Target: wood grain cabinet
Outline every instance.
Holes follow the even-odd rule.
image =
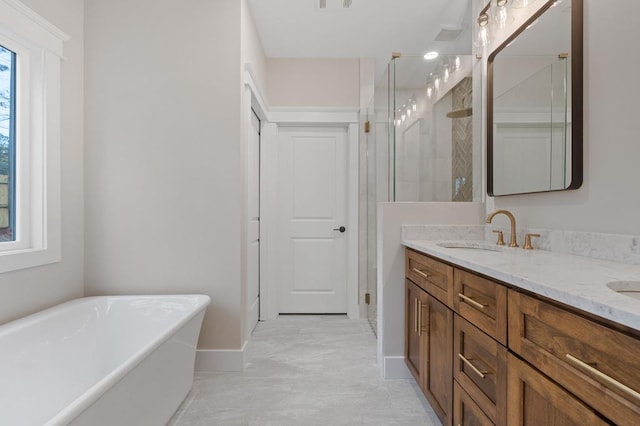
[[[449,308],[410,281],[406,279],[406,316],[405,339],[405,360],[409,369],[436,413],[444,425],[451,425],[452,383],[452,347],[453,313]]]
[[[425,353],[426,373],[424,377],[424,388],[425,396],[444,425],[451,425],[453,383],[452,374],[452,349],[453,311],[432,296],[427,295],[427,304],[423,306],[424,312],[422,316],[426,332],[425,339],[426,348]]]
[[[493,281],[459,269],[454,269],[454,283],[453,292],[454,296],[453,307],[455,312],[475,325],[503,345],[507,345],[507,287]]]
[[[461,317],[455,314],[454,323],[454,377],[456,381],[490,420],[492,424],[501,425],[506,425],[506,415],[507,349],[495,340]],[[463,424],[484,424],[482,423],[468,423]],[[456,409],[455,404],[459,403],[454,402],[454,413]]]
[[[445,288],[451,289],[453,275],[448,266],[414,252],[407,256],[405,314],[405,362],[422,390],[433,409],[444,425],[452,425],[453,372],[452,365],[453,311],[438,298],[424,289]],[[410,269],[418,269],[421,273],[441,271],[435,287],[433,283]],[[417,276],[421,278],[420,285],[412,281]]]
[[[606,417],[619,425],[640,425],[640,340],[551,304],[515,291],[509,291],[509,338],[510,348],[538,369]]]
[[[555,302],[526,294],[520,290],[407,249],[406,254],[406,363],[436,413],[445,425],[467,426],[474,425],[518,426],[523,425],[640,425],[640,333]]]
[[[406,277],[440,301],[446,305],[452,308],[453,298],[453,267],[407,248],[406,253]]]
[[[421,324],[422,305],[428,303],[426,299],[426,293],[409,280],[405,280],[406,283],[405,288],[406,295],[405,300],[405,361],[408,368],[419,385],[423,388],[425,370],[425,338],[421,337],[424,331]]]
[[[514,355],[508,354],[508,394],[507,409],[509,426],[534,426],[551,425],[574,426],[591,426],[608,424],[597,415],[592,409],[523,361],[519,360]]]
[[[495,426],[495,424],[480,408],[471,397],[468,393],[465,392],[457,382],[454,382],[453,413],[453,424],[457,426]]]

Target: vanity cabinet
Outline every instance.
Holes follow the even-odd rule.
[[[423,388],[424,378],[425,340],[422,336],[423,332],[421,318],[422,310],[422,306],[427,304],[426,293],[410,281],[406,279],[405,290],[406,294],[405,301],[405,359],[407,366],[418,384]]]
[[[640,424],[640,340],[541,300],[515,291],[510,291],[508,300],[509,308],[509,340],[510,348],[528,362],[606,417],[617,424]]]
[[[506,414],[507,349],[498,342],[470,323],[456,314],[454,320],[454,378],[459,385],[485,414],[492,424],[504,425]],[[473,422],[456,423],[457,424],[478,424]],[[456,409],[455,405],[460,403],[457,400],[454,405],[454,413]]]
[[[494,426],[495,423],[485,414],[470,396],[469,394],[465,392],[457,382],[454,382],[453,411],[453,425],[482,426]]]
[[[406,364],[439,418],[446,425],[451,425],[452,381],[452,346],[453,314],[449,308],[410,281],[406,279],[406,311],[405,354]]]
[[[507,405],[508,409],[508,426],[527,426],[550,425],[583,426],[608,425],[594,411],[568,392],[547,378],[542,374],[512,354],[508,354],[508,385],[509,389]]]
[[[452,307],[453,301],[453,267],[419,253],[411,250],[407,250],[406,255],[406,278],[415,283],[434,297],[447,306]]]
[[[563,305],[451,265],[407,248],[406,257],[407,316],[406,363],[444,425],[598,425],[603,424],[640,425],[640,334],[634,331]]]
[[[507,288],[493,281],[459,269],[454,269],[454,285],[453,290],[454,296],[453,309],[462,317],[466,319],[487,334],[506,347],[507,341]]]
[[[453,383],[452,378],[452,347],[453,313],[449,308],[431,296],[427,295],[427,304],[423,306],[424,313],[425,341],[426,346],[425,355],[426,374],[424,376],[424,388],[425,396],[444,425],[451,425]]]

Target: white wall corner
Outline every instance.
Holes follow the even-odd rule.
[[[413,378],[409,370],[406,365],[404,356],[386,356],[384,360],[383,379],[404,379]]]
[[[241,349],[237,350],[196,350],[195,371],[216,372],[242,372],[244,369],[246,349],[248,342],[246,340]]]
[[[244,63],[244,84],[251,90],[252,98],[251,107],[254,109],[260,120],[266,122],[271,121],[269,115],[270,106],[266,97],[264,94],[264,88],[259,85],[253,65],[250,63]]]

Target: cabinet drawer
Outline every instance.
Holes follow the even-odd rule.
[[[455,268],[453,292],[454,296],[453,303],[453,309],[460,315],[505,346],[507,342],[507,311],[506,307],[507,297],[507,291],[506,287],[495,282]]]
[[[457,315],[454,315],[454,377],[461,386],[473,399],[494,424],[505,425],[506,390],[507,370],[506,365],[507,349],[489,336],[468,322]]]
[[[508,403],[507,407],[508,419],[508,425],[515,426],[561,425],[566,426],[593,426],[608,425],[592,409],[523,361],[509,353],[508,358]]]
[[[523,358],[612,421],[618,424],[637,424],[640,415],[640,340],[604,326],[540,300],[509,290],[509,347]]]
[[[454,382],[454,397],[453,420],[453,425],[466,426],[494,426],[494,423],[486,415],[466,392],[462,389],[458,383]]]
[[[452,295],[453,271],[452,267],[429,257],[409,249],[406,249],[406,276],[412,281],[446,305],[452,307],[453,298]]]

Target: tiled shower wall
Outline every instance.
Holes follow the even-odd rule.
[[[473,184],[472,179],[473,173],[473,149],[472,116],[452,119],[452,201],[473,201]],[[452,91],[452,104],[453,110],[472,107],[472,79],[469,77],[463,79]]]

